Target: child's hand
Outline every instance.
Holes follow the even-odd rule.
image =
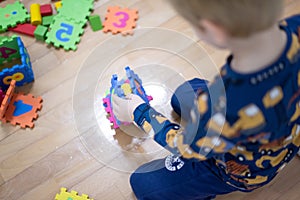
[[[123,99],[114,94],[112,98],[112,103],[114,114],[118,120],[122,121],[123,122],[132,122],[133,120],[133,113],[136,108],[140,105],[144,103],[145,103],[143,99],[137,95],[131,94],[130,93],[127,97],[126,95],[126,99]]]

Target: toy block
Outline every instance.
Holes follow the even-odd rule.
[[[109,7],[103,25],[104,26],[103,31],[104,33],[111,32],[114,34],[121,33],[124,35],[131,34],[133,34],[133,30],[136,26],[136,21],[138,18],[138,10],[131,10],[127,8],[125,8],[121,9],[120,7],[116,6],[112,7]]]
[[[62,7],[62,2],[60,1],[56,2],[54,4],[57,11]]]
[[[30,9],[31,20],[31,24],[36,26],[41,24],[42,23],[42,19],[40,9],[40,5],[35,3],[36,4],[31,4]]]
[[[78,192],[72,190],[71,192],[67,192],[67,189],[66,188],[62,188],[61,187],[59,195],[58,193],[57,195],[56,193],[55,200],[92,200],[94,199],[90,199],[88,195],[84,194],[83,194],[80,196],[79,197]]]
[[[23,4],[18,1],[14,2],[16,3],[6,5],[6,7],[2,8],[0,8],[0,22],[1,20],[0,27],[0,31],[2,32],[7,30],[8,28],[13,27],[20,23],[24,23],[29,19],[29,15]]]
[[[8,39],[2,40],[0,44],[0,50],[1,54],[0,61],[0,69],[2,69],[0,72],[0,87],[3,91],[9,87],[12,80],[15,80],[17,86],[21,86],[34,81],[34,76],[29,56],[27,51],[23,43],[20,38],[21,37],[13,36]],[[14,61],[18,61],[16,65]],[[11,65],[4,65],[9,64]]]
[[[20,125],[22,129],[28,127],[33,129],[34,125],[33,120],[36,120],[38,116],[37,112],[42,109],[42,101],[43,101],[41,97],[36,98],[31,95],[32,94],[25,95],[17,93],[13,93],[16,85],[16,81],[12,80],[9,88],[3,101],[1,105],[0,112],[0,118],[3,123],[5,123],[9,122],[13,125]]]
[[[115,117],[113,109],[112,102],[113,94],[114,94],[121,98],[125,98],[129,94],[135,94],[140,96],[145,102],[149,104],[149,102],[154,99],[150,96],[146,95],[146,93],[142,85],[142,82],[138,75],[134,73],[135,72],[128,67],[125,68],[127,77],[126,79],[118,80],[118,79],[117,75],[113,75],[111,81],[111,86],[110,91],[106,93],[104,98],[102,99],[103,101],[103,105],[107,114],[108,114],[107,118],[112,124],[112,128],[115,129],[119,128],[120,124],[127,125],[131,123],[125,122],[121,122]]]
[[[88,18],[91,28],[92,26],[92,30],[95,31],[93,32],[103,29],[102,23],[99,15],[92,15]]]
[[[9,28],[9,32],[10,31],[18,33],[23,34],[34,37],[34,32],[36,28],[37,27],[31,24],[27,23],[25,24],[19,24],[15,27],[13,28]]]
[[[50,26],[50,23],[51,25],[54,19],[55,15],[50,15],[52,16],[44,16],[42,19],[42,25],[45,26]]]
[[[53,10],[51,4],[43,4],[45,5],[41,5],[40,8],[41,16],[51,16],[53,14]]]
[[[38,25],[34,33],[34,35],[36,39],[41,41],[45,41],[46,37],[46,33],[48,32],[48,28],[44,26],[40,25]]]

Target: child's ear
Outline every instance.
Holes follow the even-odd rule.
[[[209,34],[215,41],[217,43],[220,45],[223,45],[227,43],[229,38],[229,35],[225,28],[220,25],[219,25],[216,23],[206,19],[203,19],[199,21],[200,29],[201,30],[205,32],[205,34]]]

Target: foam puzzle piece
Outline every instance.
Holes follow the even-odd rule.
[[[19,58],[19,53],[18,37],[14,35],[15,36],[9,37],[2,37],[1,41],[0,42],[0,65],[1,65],[5,62],[10,62],[15,59]]]
[[[82,22],[77,22],[72,19],[67,18],[62,16],[56,16],[53,23],[52,23],[50,27],[50,30],[46,35],[47,38],[45,43],[52,44],[57,48],[62,47],[66,50],[74,50],[74,52],[77,48],[76,44],[80,42],[80,37],[83,33],[84,31],[83,26],[86,25]]]
[[[26,24],[18,24],[16,27],[10,28],[7,30],[18,33],[23,34],[34,37],[34,32],[36,28],[37,27],[29,23],[24,23]]]
[[[34,33],[34,35],[37,40],[44,41],[46,38],[46,33],[48,32],[48,28],[42,25],[38,25]]]
[[[93,9],[93,0],[77,0],[75,3],[74,0],[63,0],[62,2],[62,6],[59,10],[59,14],[63,15],[76,21],[77,22],[81,22],[86,23],[87,21],[87,19]]]
[[[90,199],[88,195],[84,194],[83,194],[80,196],[79,197],[78,192],[72,190],[71,192],[67,192],[67,189],[66,188],[62,188],[61,187],[59,195],[58,193],[57,195],[56,193],[55,200],[92,200],[94,199]]]
[[[111,32],[114,34],[121,33],[124,35],[131,34],[133,34],[133,30],[136,26],[136,21],[138,18],[138,11],[134,9],[122,8],[121,8],[117,6],[112,6],[114,7],[109,7],[103,25],[104,26],[103,31],[104,33]]]
[[[4,90],[5,90],[10,86],[10,82],[15,79],[17,87],[18,86],[22,86],[26,84],[34,81],[34,76],[31,64],[29,55],[23,43],[20,38],[20,37],[13,36],[12,39],[2,43],[3,47],[4,46],[8,44],[5,42],[9,42],[12,41],[17,43],[18,49],[16,53],[17,56],[14,56],[14,58],[19,59],[21,64],[17,64],[13,66],[10,68],[6,68],[1,71],[0,72],[0,87]]]
[[[15,27],[18,23],[22,23],[26,22],[29,18],[29,15],[23,4],[18,1],[14,2],[16,3],[6,5],[6,7],[2,8],[0,8],[0,19],[1,23],[0,24],[0,32],[6,31],[9,27]]]
[[[91,27],[94,32],[100,30],[104,29],[103,28],[103,27],[100,16],[98,15],[92,15],[88,17],[89,22]]]
[[[62,6],[62,2],[60,1],[56,2],[54,4],[57,11],[59,11],[59,10]]]
[[[20,125],[22,129],[23,128],[33,128],[34,126],[33,120],[37,120],[38,116],[37,112],[42,109],[42,101],[43,101],[41,97],[35,97],[30,94],[26,95],[21,94],[17,93],[14,93],[14,89],[17,82],[13,80],[11,83],[11,86],[7,92],[6,96],[3,101],[0,114],[1,120],[4,123],[10,122],[13,125]]]
[[[152,97],[147,95],[142,85],[142,82],[138,75],[134,73],[135,72],[129,68],[131,67],[125,67],[127,79],[118,80],[118,79],[117,75],[113,75],[111,81],[111,87],[103,99],[103,105],[105,108],[106,113],[108,114],[107,118],[112,124],[112,128],[115,129],[119,128],[120,124],[127,125],[131,123],[124,123],[119,121],[115,116],[113,111],[112,100],[112,94],[116,94],[118,96],[122,98],[125,98],[128,94],[132,93],[140,96],[145,102],[149,104],[152,99],[153,101]]]
[[[5,96],[5,94],[0,88],[0,107],[1,105],[3,100]]]

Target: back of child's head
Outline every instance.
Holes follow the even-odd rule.
[[[246,37],[252,35],[252,34],[269,28],[275,24],[279,19],[281,15],[283,8],[283,0],[170,0],[171,3],[179,13],[193,25],[193,26],[198,27],[201,19],[205,19],[223,27],[231,36],[236,37]]]

